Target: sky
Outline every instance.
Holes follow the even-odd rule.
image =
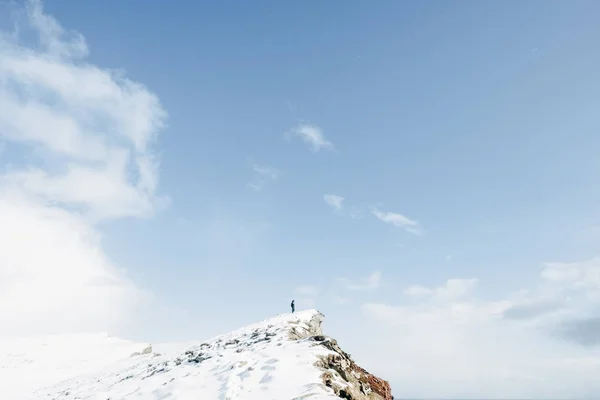
[[[48,2],[3,0],[0,9],[0,338],[70,332],[108,332],[130,340],[173,341],[205,338],[287,311],[293,298],[298,309],[317,308],[326,314],[325,330],[364,367],[390,381],[397,397],[512,398],[591,398],[600,393],[600,133],[600,51],[600,3],[594,1],[416,2],[175,2]]]

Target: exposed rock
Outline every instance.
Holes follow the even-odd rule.
[[[307,326],[292,326],[289,335],[292,340],[308,340],[313,341],[315,346],[323,346],[332,352],[326,356],[322,356],[316,366],[323,370],[322,379],[324,384],[332,389],[339,398],[350,400],[393,400],[391,388],[388,382],[373,375],[359,366],[352,360],[350,355],[342,350],[335,339],[322,334],[322,323],[325,316],[321,313],[317,313],[310,321]]]
[[[209,359],[213,357],[200,351],[198,351],[189,350],[185,352],[185,356],[187,356],[187,361],[190,363],[195,363],[197,364]]]
[[[289,337],[294,340],[297,340],[319,335],[322,335],[322,330],[321,326],[324,319],[324,314],[318,312],[309,320],[308,324],[298,324],[291,326]]]
[[[342,350],[335,339],[322,335],[315,335],[307,339],[315,342],[314,346],[324,346],[332,352],[326,356],[322,356],[320,362],[316,363],[318,367],[324,370],[321,377],[325,385],[333,389],[340,398],[350,400],[393,400],[391,388],[388,382],[373,375],[359,366],[351,359],[350,355]]]
[[[194,346],[188,347],[160,356],[154,352],[152,346],[141,345],[135,354],[140,357],[124,361],[124,366],[112,372],[100,372],[82,381],[78,376],[41,391],[38,400],[88,398],[96,393],[102,393],[103,398],[128,398],[132,388],[136,387],[136,395],[140,397],[154,397],[158,384],[162,394],[173,396],[194,387],[193,392],[206,399],[237,399],[251,393],[261,393],[265,399],[298,400],[302,399],[393,400],[388,382],[378,378],[357,365],[348,353],[344,352],[333,338],[323,334],[321,327],[325,315],[315,310],[308,310],[294,314],[283,314],[217,337]]]
[[[146,347],[140,352],[135,352],[131,354],[131,357],[139,356],[144,355],[151,354],[152,352],[152,345],[150,345]]]

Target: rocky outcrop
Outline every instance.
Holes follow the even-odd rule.
[[[135,352],[131,354],[131,357],[134,357],[143,355],[152,354],[153,353],[152,346],[153,345],[148,345],[148,346],[144,348],[141,352]]]
[[[290,321],[289,335],[290,339],[297,340],[319,335],[322,335],[322,325],[324,318],[324,314],[316,311],[308,321]]]
[[[322,377],[324,384],[333,389],[336,394],[341,398],[351,400],[393,400],[391,388],[388,382],[377,377],[368,372],[359,366],[351,359],[350,355],[342,350],[338,345],[336,340],[322,335],[318,335],[310,338],[318,346],[323,346],[332,352],[322,357],[317,366],[324,370]]]
[[[337,399],[356,400],[393,400],[389,384],[357,365],[348,353],[344,352],[333,338],[324,335],[321,328],[325,316],[316,310],[305,310],[300,312],[282,314],[191,346],[158,347],[163,355],[156,353],[153,346],[145,345],[131,348],[135,353],[125,353],[114,370],[87,371],[85,380],[75,376],[39,391],[28,398],[41,400],[52,399],[72,400],[80,398],[90,398],[100,392],[104,398],[119,399],[128,399],[134,392],[136,397],[155,398],[158,386],[163,397],[215,399],[235,399],[251,397],[258,392],[263,399],[330,400]]]
[[[322,334],[322,323],[325,316],[321,313],[316,313],[307,324],[291,326],[289,335],[292,340],[308,340],[314,342],[314,346],[322,346],[329,350],[329,354],[321,356],[316,366],[323,371],[321,377],[325,385],[333,390],[338,397],[349,400],[393,400],[391,388],[388,382],[373,375],[359,366],[352,360],[350,355],[342,350],[335,339]]]

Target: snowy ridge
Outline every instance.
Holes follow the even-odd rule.
[[[143,350],[144,345],[131,342],[111,337],[105,333],[99,334],[72,334],[14,339],[0,341],[0,399],[31,399],[33,396],[27,392],[82,374],[89,373],[106,367],[118,360],[128,357],[134,352]]]
[[[334,341],[322,336],[321,327],[323,315],[314,309],[293,314],[284,314],[169,354],[160,354],[150,351],[146,354],[131,356],[132,346],[127,347],[129,354],[93,372],[85,371],[67,380],[39,390],[23,399],[36,400],[72,400],[79,399],[110,400],[125,399],[156,400],[160,399],[253,400],[321,400],[345,398],[352,399],[391,399],[391,395],[383,398],[372,391],[366,379],[357,384],[362,370],[364,378],[371,375],[357,367],[353,370],[344,371],[339,365],[354,365],[344,360],[347,354],[342,352]],[[141,352],[140,345],[136,345],[134,351]],[[351,398],[349,393],[358,393]]]

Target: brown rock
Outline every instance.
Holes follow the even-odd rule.
[[[336,340],[323,334],[321,327],[324,315],[319,312],[309,323],[308,329],[295,326],[291,327],[289,334],[291,340],[311,340],[314,346],[323,346],[332,352],[321,357],[316,366],[323,370],[321,377],[324,384],[333,390],[338,397],[349,400],[393,400],[391,388],[388,382],[373,375],[355,363],[349,354],[343,351],[339,346]]]
[[[347,353],[342,350],[334,339],[320,335],[310,338],[315,341],[315,345],[321,345],[333,352],[323,357],[317,366],[324,370],[322,377],[324,384],[333,389],[336,394],[341,398],[351,400],[393,400],[391,388],[388,382],[373,375],[355,363]]]

